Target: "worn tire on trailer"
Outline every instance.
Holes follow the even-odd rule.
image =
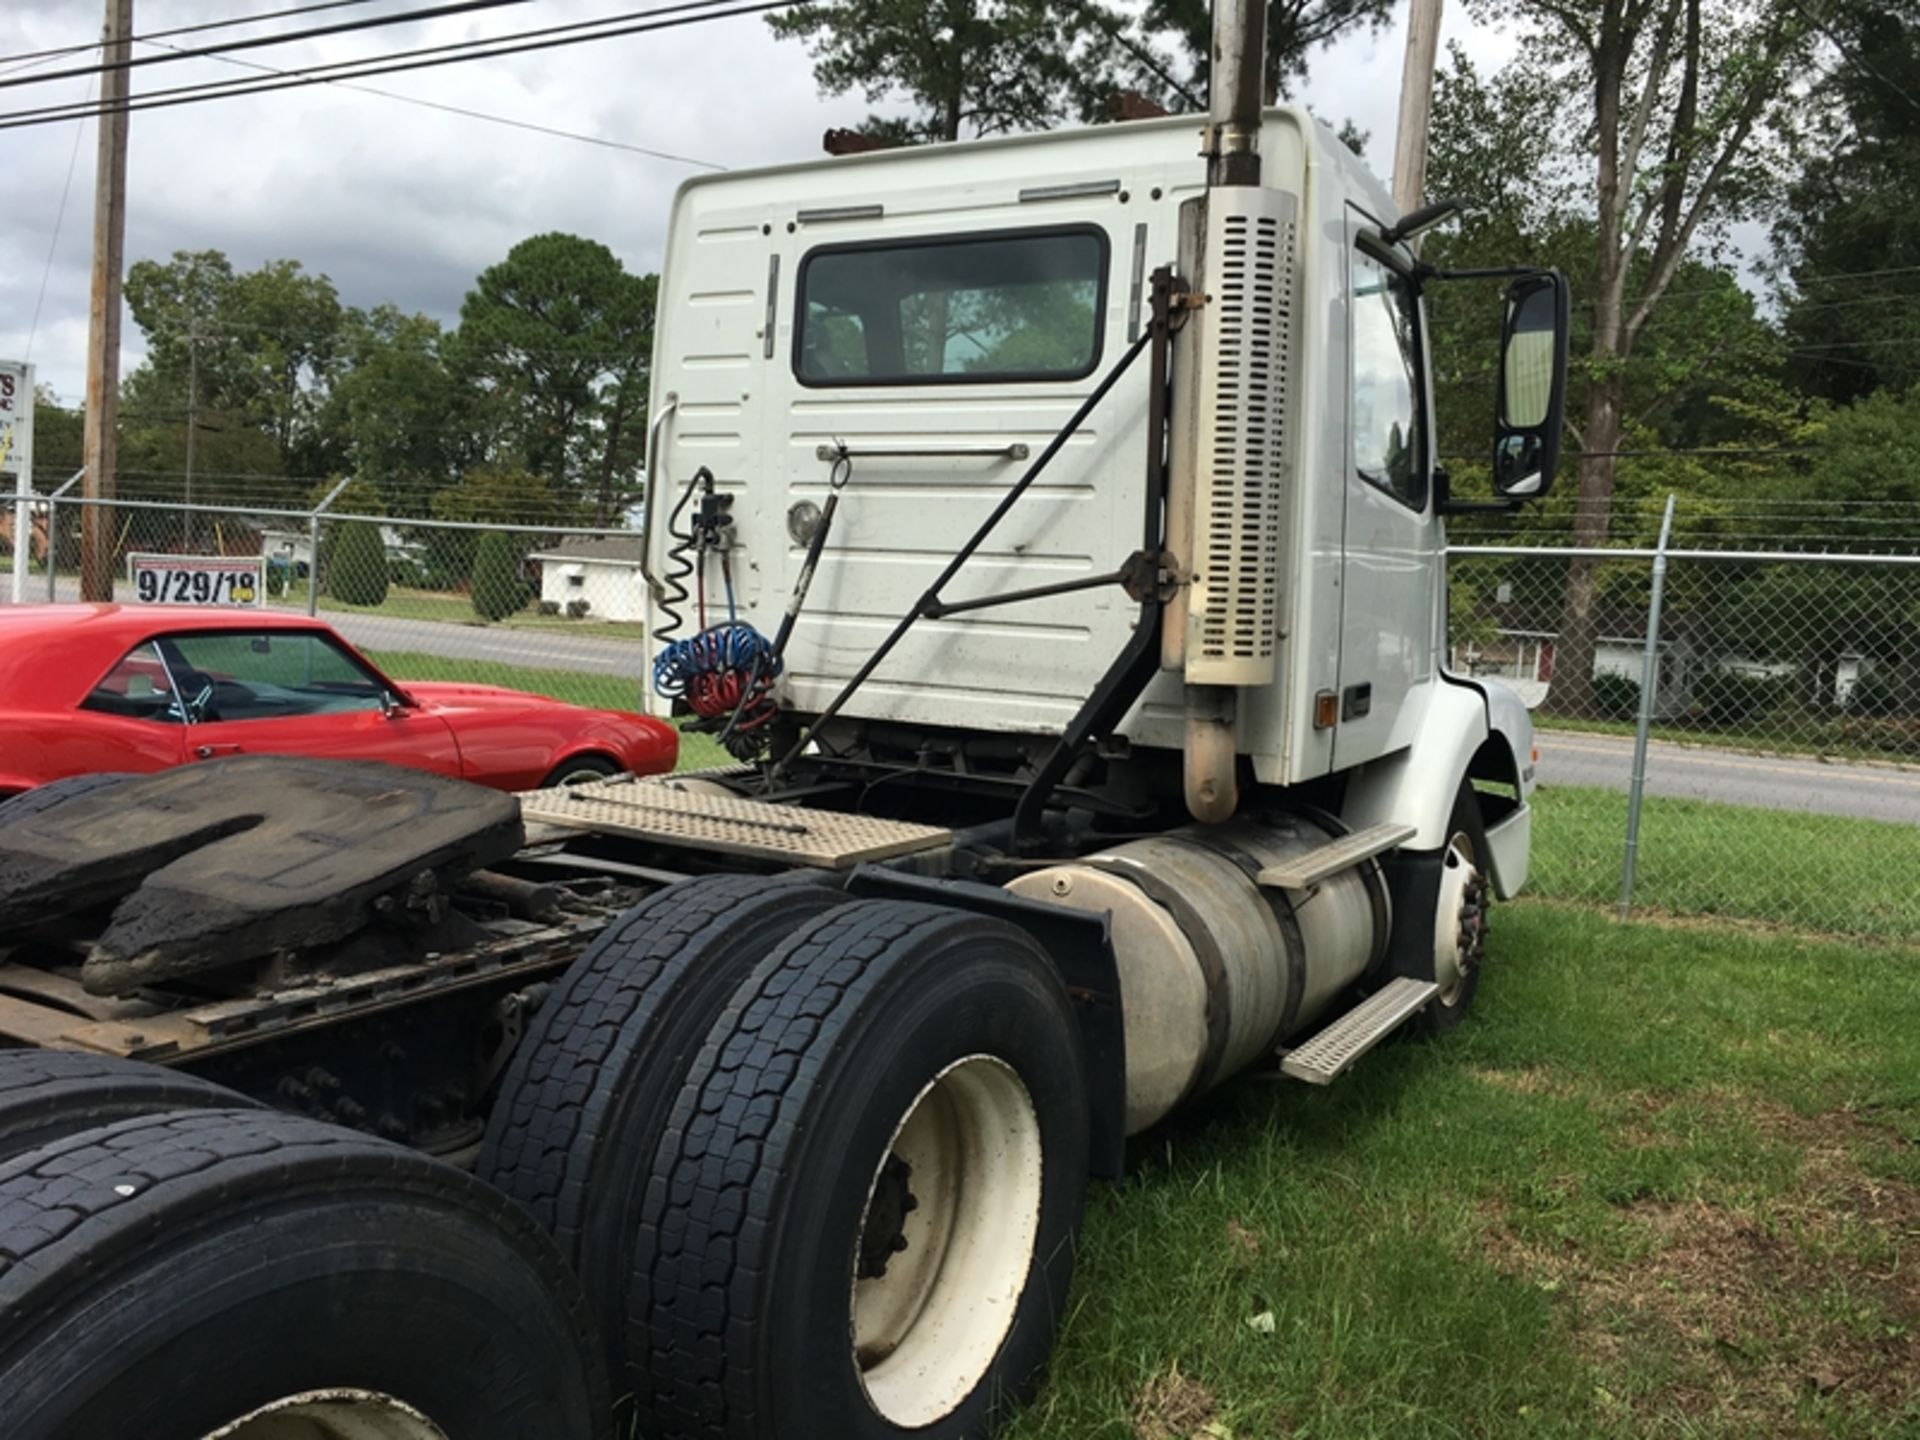
[[[192,1109],[242,1109],[256,1103],[235,1091],[192,1076],[142,1062],[93,1054],[26,1049],[0,1051],[0,1162],[68,1136],[132,1117]]]
[[[1442,988],[1409,1028],[1432,1037],[1458,1028],[1471,1008],[1481,979],[1492,896],[1488,867],[1489,854],[1483,820],[1470,781],[1463,780],[1448,821],[1447,841],[1439,857],[1439,874],[1431,920],[1433,952],[1427,973],[1420,977],[1435,981]]]
[[[863,900],[831,912],[798,931],[745,981],[706,1041],[665,1138],[637,1250],[631,1322],[651,1343],[639,1431],[658,1440],[900,1440],[981,1437],[1038,1382],[1067,1295],[1090,1145],[1085,1068],[1070,998],[1046,957],[1024,931],[1002,921],[906,901]]]
[[[625,1316],[634,1234],[662,1132],[703,1040],[742,979],[798,926],[847,901],[841,892],[790,880],[740,875],[701,877],[667,887],[627,912],[598,936],[544,1000],[506,1073],[475,1173],[526,1207],[555,1237],[585,1284],[605,1341],[617,1391],[639,1353],[628,1340]]]
[[[134,777],[130,774],[119,772],[103,772],[74,776],[49,782],[10,797],[0,798],[0,826],[52,809],[58,805]]]
[[[519,1209],[464,1173],[401,1147],[300,1117],[264,1111],[196,1111],[128,1120],[52,1143],[0,1166],[0,1408],[9,1440],[81,1440],[115,1435],[151,1440],[265,1440],[310,1434],[367,1436],[367,1440],[524,1440],[528,1437],[605,1437],[609,1399],[581,1292],[552,1244]]]

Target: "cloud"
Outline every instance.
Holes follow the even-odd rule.
[[[673,188],[696,168],[434,111],[336,87],[320,86],[134,114],[130,136],[128,262],[188,249],[220,248],[242,269],[286,256],[332,278],[349,305],[390,302],[452,321],[474,276],[526,235],[554,229],[598,238],[637,271],[658,268]],[[857,124],[871,108],[858,96],[822,99],[803,46],[776,40],[758,17],[743,17],[586,45],[367,80],[379,89],[712,161],[730,168],[815,158],[826,127]],[[0,210],[0,355],[23,355],[44,273],[47,297],[31,345],[42,379],[70,399],[83,389],[95,137],[87,123],[62,218],[59,213],[76,131],[71,124],[4,132]],[[547,0],[543,3],[245,53],[249,59],[285,68],[617,14],[637,7],[605,0]],[[1319,56],[1301,98],[1332,122],[1348,116],[1373,133],[1369,156],[1382,171],[1390,159],[1403,31],[1353,37]],[[94,39],[96,6],[71,0],[8,0],[0,14],[0,56]],[[139,28],[148,31],[233,15],[238,0],[141,0]],[[136,71],[135,91],[230,77],[241,72],[210,60],[148,65]],[[0,91],[0,109],[84,99],[85,79]],[[122,367],[138,363],[139,332],[126,320]],[[322,15],[268,23],[283,29],[336,18]],[[207,43],[237,32],[221,31],[173,43]],[[389,13],[418,0],[380,0]],[[56,218],[61,222],[50,270],[47,261]],[[1468,23],[1450,16],[1449,36]]]

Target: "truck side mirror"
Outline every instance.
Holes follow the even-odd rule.
[[[1492,485],[1501,496],[1512,501],[1543,498],[1550,490],[1559,455],[1567,374],[1569,297],[1566,279],[1556,270],[1521,277],[1508,288],[1496,406]]]

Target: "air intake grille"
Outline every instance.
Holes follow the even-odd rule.
[[[1203,315],[1201,407],[1195,523],[1195,571],[1186,678],[1191,683],[1247,686],[1269,683],[1274,675],[1279,621],[1280,559],[1289,494],[1286,420],[1295,288],[1296,203],[1292,194],[1263,190],[1213,192],[1205,265],[1205,288],[1210,298]]]

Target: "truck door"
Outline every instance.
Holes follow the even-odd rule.
[[[883,216],[798,226],[782,267],[792,277],[768,388],[784,398],[766,449],[782,470],[782,506],[795,515],[825,503],[843,443],[852,475],[789,655],[788,684],[799,707],[823,705],[928,584],[1137,333],[1147,229],[1108,194],[969,212],[944,193],[921,214],[911,198],[889,199]],[[894,719],[1012,730],[1053,730],[1066,722],[1124,644],[1138,609],[1112,588],[919,624],[855,707]],[[1112,567],[1138,546],[1145,363],[1058,457],[946,592],[954,600],[1079,579]],[[802,550],[776,556],[783,591],[797,572]],[[753,622],[771,631],[778,610]]]
[[[1432,464],[1424,333],[1418,295],[1401,256],[1369,239],[1379,226],[1371,217],[1350,206],[1347,229],[1347,433],[1342,574],[1342,640],[1339,673],[1340,714],[1334,744],[1334,768],[1343,769],[1408,746],[1420,719],[1414,692],[1433,679],[1440,576],[1430,477]]]

